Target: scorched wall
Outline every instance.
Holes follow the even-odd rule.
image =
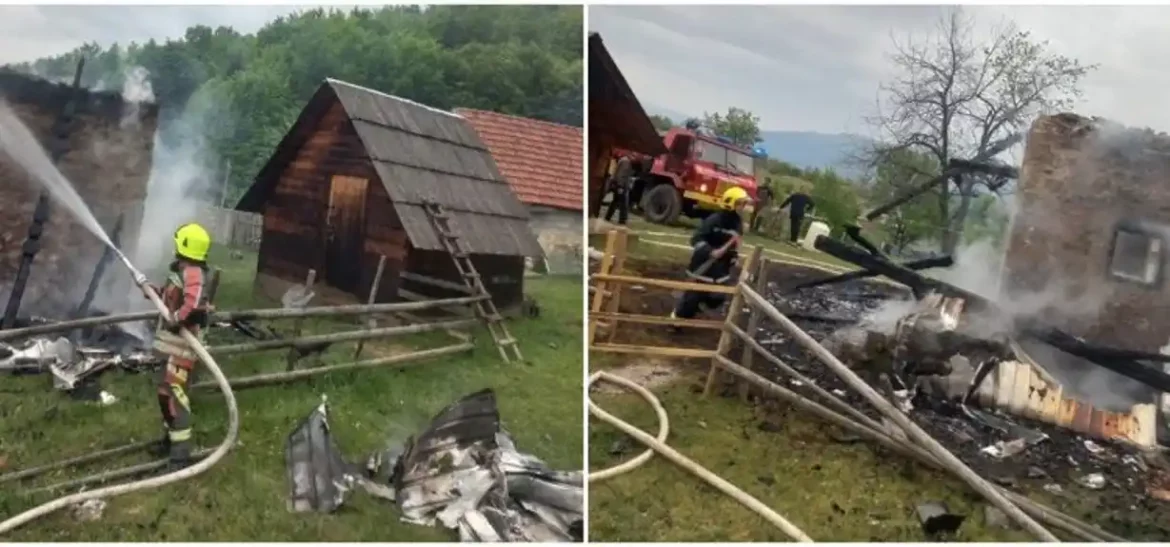
[[[1170,232],[1170,136],[1066,114],[1038,118],[1029,133],[1016,200],[1020,209],[1014,220],[1005,261],[1005,288],[1041,292],[1062,282],[1068,283],[1073,292],[1085,295],[1085,302],[1100,302],[1098,314],[1051,315],[1073,333],[1103,344],[1157,352],[1170,338],[1170,292],[1165,277],[1167,236]]]
[[[129,252],[138,235],[150,171],[158,109],[154,105],[126,103],[117,93],[85,93],[81,94],[60,167],[107,231],[112,230],[119,214],[126,215],[120,238]],[[104,246],[55,201],[22,300],[21,315],[62,316],[75,308],[84,294]],[[41,187],[4,154],[0,154],[0,306],[6,305],[21,259],[22,251]],[[0,100],[5,101],[43,144],[49,142],[53,124],[72,92],[68,85],[57,84],[6,71],[0,71]],[[107,267],[103,292],[107,295],[127,295],[132,287],[130,278],[119,265]]]

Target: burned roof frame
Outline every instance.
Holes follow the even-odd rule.
[[[62,111],[75,92],[69,83],[51,81],[5,67],[0,67],[0,100],[22,104],[33,104],[55,111]],[[76,113],[100,117],[112,121],[120,121],[129,107],[136,106],[140,117],[145,120],[157,118],[159,111],[159,104],[150,101],[132,102],[125,100],[120,92],[112,91],[96,91],[91,89],[81,88],[77,96]]]

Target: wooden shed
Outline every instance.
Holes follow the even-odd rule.
[[[381,254],[387,258],[376,301],[397,301],[400,289],[433,298],[459,296],[464,283],[422,205],[432,200],[447,210],[453,232],[471,252],[471,258],[497,306],[504,310],[522,301],[525,257],[541,257],[541,249],[528,224],[529,216],[473,128],[458,115],[341,81],[327,79],[312,97],[236,208],[264,215],[256,282],[258,290],[276,299],[292,284],[303,283],[309,269],[317,271],[317,294],[328,302],[344,302],[367,298]]]
[[[588,121],[589,141],[589,199],[591,215],[596,216],[601,204],[601,191],[614,147],[649,155],[658,155],[666,152],[662,139],[598,34],[590,32],[589,39],[588,79],[589,83],[589,117]]]
[[[118,238],[131,257],[138,237],[151,169],[158,110],[154,104],[126,102],[119,93],[79,90],[76,94],[70,85],[56,83],[0,68],[0,101],[24,124],[44,148],[60,147],[62,154],[57,165],[107,232],[112,232],[122,217]],[[20,316],[35,315],[58,318],[73,314],[85,294],[105,246],[57,201],[49,200],[48,219],[43,225],[39,248],[32,258],[29,277],[20,301]],[[12,287],[22,260],[23,251],[42,191],[41,186],[6,154],[0,154],[0,316],[11,297]],[[132,286],[131,277],[115,265],[106,272],[93,306],[106,309],[123,306]],[[73,113],[64,127],[53,127],[73,96]]]

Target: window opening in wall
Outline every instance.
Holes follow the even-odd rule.
[[[1115,234],[1112,256],[1109,267],[1110,274],[1117,278],[1146,285],[1153,285],[1158,282],[1162,263],[1163,243],[1161,238],[1143,231],[1127,228],[1119,228]]]

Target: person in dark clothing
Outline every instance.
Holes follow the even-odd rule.
[[[797,242],[805,214],[810,212],[814,209],[815,205],[811,197],[801,192],[794,192],[779,206],[779,210],[783,210],[786,206],[790,206],[790,230],[789,241],[794,244]]]
[[[759,188],[757,192],[757,200],[750,216],[749,228],[752,233],[759,233],[762,222],[761,212],[766,208],[771,205],[773,197],[772,190],[766,185]]]
[[[733,187],[724,192],[721,201],[722,209],[707,216],[692,236],[691,243],[693,249],[686,273],[691,282],[725,285],[731,278],[743,229],[742,211],[751,201],[746,191],[739,187]],[[670,317],[687,319],[695,317],[703,308],[714,309],[723,304],[725,295],[700,291],[685,291]]]
[[[618,161],[613,174],[607,183],[608,189],[612,196],[604,218],[608,222],[612,222],[612,218],[615,212],[618,212],[618,224],[623,225],[627,224],[630,205],[630,190],[633,186],[633,182],[640,169],[640,163],[629,156],[623,156]]]

